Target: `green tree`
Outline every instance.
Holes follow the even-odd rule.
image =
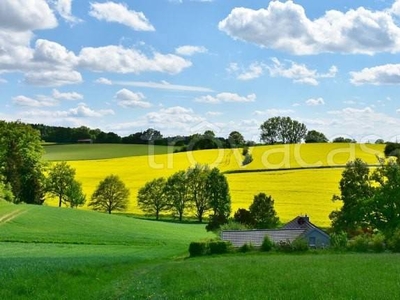
[[[309,130],[311,131],[308,131],[304,139],[305,141],[305,143],[327,143],[328,141],[327,137],[322,133],[314,130]]]
[[[150,214],[154,214],[157,221],[159,218],[160,212],[169,208],[169,203],[168,203],[165,191],[166,182],[165,178],[161,177],[146,183],[145,186],[138,190],[137,202],[140,209],[145,212]]]
[[[375,188],[369,204],[369,217],[374,228],[385,233],[385,235],[389,237],[394,233],[397,228],[400,228],[400,167],[397,163],[390,161],[386,164],[382,163],[381,166],[374,171],[371,177],[377,184],[374,184]]]
[[[243,136],[240,132],[236,131],[232,131],[229,135],[228,138],[229,144],[231,148],[235,148],[243,146],[245,143],[244,137]]]
[[[231,199],[230,195],[228,182],[225,176],[217,168],[213,168],[209,173],[206,180],[205,192],[208,199],[208,205],[212,212],[209,223],[206,230],[215,230],[220,228],[220,226],[228,222],[228,218],[231,212]]]
[[[255,195],[252,203],[249,208],[249,210],[255,223],[255,228],[274,228],[279,224],[279,219],[276,212],[274,208],[274,201],[271,196],[268,196],[264,193],[260,193]]]
[[[43,190],[44,178],[43,174],[44,164],[42,160],[42,156],[44,152],[43,148],[41,144],[40,132],[27,125],[20,122],[10,122],[0,121],[0,177],[4,177],[4,183],[10,185],[13,194],[15,198],[14,202],[23,202],[33,204],[43,204]]]
[[[71,208],[76,208],[85,204],[86,200],[86,196],[83,192],[81,183],[75,180],[73,180],[69,187],[67,189],[65,193],[64,198],[65,202],[69,204]]]
[[[360,228],[365,228],[370,226],[370,223],[368,215],[368,203],[374,192],[370,178],[370,172],[367,164],[360,159],[355,160],[346,164],[346,167],[342,174],[342,177],[339,183],[340,196],[338,195],[334,195],[332,201],[341,201],[343,204],[339,211],[333,211],[329,216],[332,221],[332,227],[337,232],[343,231],[350,232]]]
[[[208,175],[210,172],[208,166],[203,166],[198,164],[193,167],[187,170],[187,181],[191,202],[195,210],[195,215],[200,223],[203,221],[204,214],[210,209],[206,188]]]
[[[292,119],[289,117],[273,117],[264,122],[260,127],[261,131],[261,141],[267,144],[273,144],[278,143],[289,144],[298,143],[302,141],[305,137],[307,132],[307,128],[304,124]]]
[[[177,215],[180,221],[182,221],[185,212],[190,206],[190,200],[189,192],[187,184],[187,177],[185,171],[178,171],[167,179],[165,190],[166,197],[171,209],[172,209],[173,213]]]
[[[234,217],[234,221],[240,223],[249,227],[249,226],[253,226],[255,222],[249,210],[242,208],[240,208],[235,212]]]
[[[48,174],[46,185],[46,192],[58,198],[58,206],[61,207],[62,203],[67,204],[67,200],[66,195],[69,189],[72,185],[75,180],[75,173],[76,173],[75,169],[70,166],[65,162],[60,162],[55,164],[49,169]]]
[[[94,210],[104,211],[110,213],[115,210],[120,211],[126,210],[128,203],[130,192],[123,182],[118,176],[114,175],[110,175],[100,182],[92,196],[88,206],[92,206]]]
[[[11,189],[11,185],[9,184],[5,184],[4,182],[0,181],[0,201],[3,200],[7,201],[8,202],[14,202],[14,196]]]

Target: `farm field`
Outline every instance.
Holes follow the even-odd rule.
[[[273,253],[269,254],[257,252],[252,253],[202,257],[188,259],[188,246],[190,242],[215,236],[205,231],[204,225],[179,224],[141,220],[119,215],[112,215],[82,210],[25,205],[14,205],[0,201],[0,299],[185,299],[399,299],[400,254],[343,254],[324,252],[293,255]]]
[[[255,194],[262,192],[269,194],[275,199],[275,206],[281,221],[285,222],[300,214],[308,214],[313,222],[320,226],[329,226],[330,222],[328,216],[332,210],[339,208],[338,204],[331,201],[333,194],[338,193],[338,185],[343,167],[348,161],[360,158],[372,165],[377,165],[377,156],[383,156],[384,145],[360,144],[329,144],[313,144],[260,146],[249,149],[254,159],[252,163],[243,167],[241,163],[243,159],[240,149],[220,149],[189,152],[134,156],[118,158],[68,161],[70,165],[76,169],[77,179],[83,183],[84,192],[90,197],[100,180],[111,174],[116,174],[122,179],[131,191],[130,202],[128,212],[136,214],[142,214],[136,204],[137,190],[147,182],[158,177],[167,177],[180,170],[184,170],[196,164],[207,164],[211,167],[217,167],[226,174],[230,186],[232,201],[232,213],[239,208],[248,208],[252,201]],[[48,205],[56,206],[58,201],[49,199],[44,202]]]
[[[149,147],[145,145],[117,144],[44,144],[45,153],[43,159],[50,161],[58,161],[83,160],[102,159],[135,156],[148,155],[172,153],[175,149],[174,147],[160,146]]]

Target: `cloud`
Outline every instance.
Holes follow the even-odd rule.
[[[154,31],[155,29],[142,12],[138,12],[131,10],[129,10],[126,4],[111,2],[109,1],[104,3],[91,3],[91,9],[89,15],[99,20],[104,20],[108,22],[114,22],[122,24],[131,28],[137,31]]]
[[[30,71],[25,74],[25,83],[33,85],[48,87],[61,86],[69,84],[76,84],[84,82],[80,73],[76,71],[66,70],[55,70],[53,71]]]
[[[396,53],[400,51],[400,30],[390,14],[385,11],[372,11],[361,7],[355,10],[351,9],[344,13],[336,10],[327,11],[323,16],[314,20],[308,19],[305,10],[302,6],[291,1],[282,2],[278,1],[271,1],[266,9],[257,10],[241,7],[234,8],[226,18],[218,23],[219,29],[235,39],[250,42],[265,48],[280,50],[297,55],[305,55],[323,53],[353,53],[372,54],[382,52],[389,52]]]
[[[58,25],[57,20],[48,4],[45,0],[32,0],[28,1],[24,0],[2,0],[0,6],[0,28],[4,30],[17,31],[30,31],[42,29],[49,29],[54,28]]]
[[[163,54],[155,52],[152,57],[148,57],[139,51],[133,48],[129,49],[119,46],[109,45],[111,46],[99,47],[100,48],[87,47],[82,49],[79,54],[80,66],[86,69],[97,72],[132,73],[138,74],[144,72],[159,72],[173,74],[179,73],[184,69],[189,67],[193,64],[191,62],[183,58],[173,54]]]
[[[195,102],[214,104],[225,102],[254,102],[256,98],[256,94],[250,94],[247,96],[241,96],[237,94],[233,93],[223,92],[225,93],[220,93],[215,96],[208,95],[200,97],[195,99]]]
[[[74,0],[58,0],[55,5],[55,7],[60,16],[66,20],[68,22],[72,24],[76,24],[82,22],[82,20],[72,15],[72,1]]]
[[[121,89],[116,93],[115,98],[117,101],[118,105],[122,106],[123,107],[133,107],[148,108],[152,106],[152,104],[146,101],[144,101],[145,97],[142,93],[135,93],[127,89]]]
[[[254,113],[252,114],[259,116],[268,116],[272,117],[276,116],[289,115],[293,114],[296,111],[289,109],[269,109],[262,111],[258,110],[254,111]]]
[[[351,78],[350,80],[352,84],[357,85],[369,84],[374,85],[400,85],[400,64],[386,64],[388,65],[383,65],[370,68],[364,68],[363,70],[356,72],[350,72]]]
[[[280,62],[277,58],[272,58],[273,65],[267,66],[271,77],[282,77],[292,79],[294,83],[299,83],[313,85],[315,86],[319,84],[317,79],[322,78],[330,78],[335,76],[338,70],[336,66],[332,66],[327,73],[323,74],[318,74],[317,70],[313,70],[309,69],[306,65],[296,63],[292,61],[287,61],[290,65],[289,67],[284,63]]]
[[[204,53],[208,52],[207,48],[206,48],[202,46],[195,46],[185,45],[187,46],[182,46],[175,49],[176,54],[186,56],[191,56],[197,53]]]
[[[53,89],[52,94],[52,96],[56,99],[73,100],[81,100],[83,99],[83,95],[80,94],[75,92],[62,93],[57,90],[58,89]]]
[[[239,74],[237,77],[237,79],[242,80],[251,80],[260,77],[263,73],[263,65],[256,62],[256,63],[251,64],[248,69],[243,73]]]
[[[222,112],[214,111],[210,111],[205,114],[208,116],[219,116],[224,114]]]
[[[96,78],[95,83],[97,83],[107,85],[112,85],[112,81],[106,78],[102,77],[97,79]]]
[[[307,106],[315,106],[324,105],[325,103],[324,99],[320,97],[318,98],[311,98],[307,100],[305,101],[307,102],[305,102]]]
[[[116,81],[112,83],[116,85],[121,85],[139,87],[151,88],[156,89],[173,90],[178,91],[199,92],[213,92],[213,90],[205,87],[192,86],[180,85],[171,84],[165,81],[159,82],[153,82],[131,81]]]
[[[65,47],[55,42],[50,41],[41,39],[38,39],[35,44],[34,55],[32,60],[37,63],[49,64],[46,66],[51,68],[58,67],[62,67],[71,68],[78,63],[78,59],[72,51],[68,51]]]
[[[13,98],[12,99],[13,104],[18,106],[31,107],[37,107],[35,108],[44,107],[49,107],[56,106],[58,103],[52,99],[50,99],[46,97],[38,97],[42,99],[35,99],[31,98],[21,95],[20,95]]]

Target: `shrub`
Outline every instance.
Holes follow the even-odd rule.
[[[251,154],[247,153],[244,158],[242,164],[244,166],[251,163],[253,160],[253,158]]]
[[[268,235],[265,235],[263,241],[261,245],[261,251],[268,252],[272,249],[274,244],[271,239],[270,239]]]
[[[347,234],[344,232],[342,231],[338,233],[332,233],[330,236],[331,247],[336,250],[345,250],[347,246],[348,241]]]
[[[284,252],[288,253],[293,251],[293,249],[290,241],[288,240],[284,241],[282,240],[275,244],[276,250],[280,252]]]
[[[230,244],[230,243],[223,241],[211,241],[208,245],[210,254],[222,254],[227,253],[229,252]]]
[[[245,253],[247,252],[254,251],[254,247],[251,242],[250,243],[246,243],[244,244],[238,249],[240,253],[241,252]]]
[[[369,249],[369,240],[368,236],[364,235],[359,235],[350,240],[349,243],[349,249],[356,252],[367,252]]]
[[[400,229],[397,229],[393,234],[391,238],[389,239],[388,243],[389,249],[393,251],[394,252],[399,253],[400,251]]]
[[[249,153],[249,147],[248,146],[244,146],[242,151],[242,155],[245,156]]]
[[[307,241],[303,238],[297,238],[291,243],[292,251],[297,252],[304,252],[308,250],[309,248]]]
[[[385,249],[385,238],[382,234],[378,233],[379,234],[376,234],[372,237],[370,242],[369,243],[369,248],[373,251],[377,253],[380,253],[384,251]]]
[[[190,257],[201,256],[207,254],[208,250],[208,247],[207,242],[191,242],[189,246],[189,249]]]
[[[245,230],[250,229],[246,225],[239,222],[237,222],[230,220],[229,222],[221,226],[221,230]]]

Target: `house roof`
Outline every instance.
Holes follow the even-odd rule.
[[[281,241],[288,241],[292,242],[296,239],[302,236],[305,236],[315,230],[319,232],[329,238],[329,237],[326,233],[310,222],[308,216],[298,216],[279,229],[270,229],[248,230],[241,231],[235,230],[227,230],[221,232],[221,237],[223,240],[227,240],[231,242],[235,247],[239,247],[247,243],[250,243],[255,246],[261,246],[263,240],[266,235],[275,243],[279,243]]]

